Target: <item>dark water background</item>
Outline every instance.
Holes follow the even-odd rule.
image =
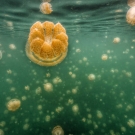
[[[127,124],[130,119],[135,120],[135,60],[135,44],[133,41],[135,38],[135,27],[128,24],[125,17],[129,7],[126,0],[61,0],[52,0],[51,3],[53,11],[51,15],[45,15],[41,13],[39,7],[42,1],[38,0],[5,0],[0,2],[0,49],[2,53],[2,58],[0,61],[0,123],[4,121],[5,122],[4,126],[0,124],[0,129],[3,130],[5,135],[50,135],[54,126],[59,125],[63,128],[65,135],[71,134],[76,135],[134,135],[135,131],[135,122],[132,128]],[[31,25],[37,21],[51,21],[55,23],[60,22],[66,29],[69,39],[69,47],[67,56],[62,63],[53,67],[42,67],[31,62],[27,57],[25,53],[25,46]],[[13,112],[8,111],[6,107],[6,103],[13,98],[21,99],[21,106],[17,111]],[[53,85],[53,91],[49,93],[45,91],[43,85],[46,82],[52,83]],[[56,85],[53,83],[53,79],[58,76],[63,81]],[[73,113],[72,106],[78,104],[79,110],[77,114]],[[88,80],[88,74],[94,74],[97,78],[93,81]],[[118,37],[122,40],[117,44],[113,44],[113,38]],[[100,58],[104,54],[108,54],[108,58],[105,62]],[[35,90],[39,87],[42,89],[41,94],[36,94]],[[9,48],[9,44],[14,44],[16,47],[15,51]],[[62,111],[58,113],[56,111],[56,107],[63,107]],[[101,112],[103,117],[98,119],[97,111]],[[69,74],[70,71],[77,76],[73,79]],[[68,105],[68,100],[70,99],[74,100],[73,104]],[[77,92],[75,95],[71,90],[77,88]],[[45,116],[50,116],[50,121],[45,120]],[[42,105],[42,110],[37,109],[38,105]],[[25,86],[29,86],[31,90],[25,90]],[[76,49],[81,49],[80,53],[76,53]],[[120,130],[123,126],[127,130],[125,131]],[[51,77],[47,77],[46,73],[50,73]],[[24,125],[28,125],[28,129],[24,129]],[[6,73],[11,70],[11,74]],[[27,100],[22,100],[24,96]],[[92,118],[87,117],[91,114]]]

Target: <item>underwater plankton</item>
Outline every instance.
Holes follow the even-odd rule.
[[[58,64],[66,57],[68,49],[68,36],[67,36],[65,28],[59,23],[58,23],[54,25],[52,22],[46,21],[43,23],[42,23],[38,21],[35,23],[34,23],[30,29],[30,31],[28,41],[26,45],[26,53],[29,59],[35,63],[42,66],[53,66]]]

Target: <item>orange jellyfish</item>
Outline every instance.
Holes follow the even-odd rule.
[[[64,132],[61,126],[55,126],[52,131],[52,135],[64,135]]]
[[[128,11],[126,15],[126,19],[129,24],[134,25],[135,25],[135,6],[133,7],[131,7]]]
[[[127,2],[128,6],[132,7],[135,6],[135,0],[128,0]]]
[[[52,22],[46,21],[43,23],[42,23],[38,21],[35,23],[34,23],[30,29],[30,31],[28,39],[26,46],[26,54],[30,60],[39,65],[44,66],[53,66],[58,64],[59,63],[66,57],[68,49],[68,37],[65,29],[60,23],[54,24]]]
[[[20,100],[16,99],[12,99],[7,103],[7,107],[9,111],[15,111],[19,108],[21,104]]]
[[[46,1],[44,2],[42,2],[40,6],[40,11],[44,14],[50,14],[53,10],[52,11],[52,6],[49,2],[48,4],[49,0],[48,2]]]

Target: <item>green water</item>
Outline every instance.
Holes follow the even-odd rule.
[[[32,0],[17,1],[13,0],[9,0],[0,2],[1,7],[0,11],[0,50],[2,53],[2,57],[0,61],[0,135],[3,135],[1,130],[7,135],[51,135],[52,129],[59,124],[63,129],[65,135],[134,135],[135,131],[135,73],[134,69],[135,65],[135,48],[134,37],[135,26],[132,26],[126,22],[126,14],[129,8],[126,0],[103,0],[100,2],[97,0],[67,0],[52,0],[51,3],[53,11],[51,14],[47,15],[41,13],[39,7],[42,1]],[[30,61],[25,52],[25,46],[27,41],[30,27],[37,21],[50,21],[54,23],[60,22],[65,27],[68,37],[68,53],[66,58],[58,65],[51,67],[42,67]],[[19,109],[13,112],[8,110],[6,106],[9,100],[14,98],[21,100],[21,105]],[[44,88],[44,84],[51,83],[53,87],[53,91],[47,92]],[[115,37],[120,37],[120,42],[116,44],[112,43]],[[87,78],[91,74],[95,74],[95,79],[91,81]],[[57,77],[62,81],[56,84],[55,84],[53,80]],[[104,61],[101,58],[103,54],[107,55],[108,59]],[[74,106],[79,108],[75,113],[73,110]],[[11,44],[13,44],[15,48],[10,48]],[[129,122],[133,123],[130,126]]]

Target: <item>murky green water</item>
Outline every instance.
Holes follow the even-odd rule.
[[[0,135],[3,135],[2,130],[5,135],[51,135],[53,127],[60,125],[63,129],[65,135],[134,135],[135,131],[135,76],[134,78],[135,73],[134,69],[135,65],[135,33],[134,35],[135,26],[132,26],[126,22],[126,14],[129,8],[126,0],[103,0],[100,2],[97,0],[88,0],[84,1],[80,0],[52,0],[51,3],[53,11],[51,14],[47,15],[41,13],[39,7],[42,1],[32,0],[17,1],[13,0],[1,1],[0,18],[0,50],[1,54],[0,65]],[[69,44],[67,57],[59,64],[53,67],[42,67],[30,61],[26,55],[25,50],[25,46],[27,41],[30,27],[37,21],[50,21],[55,23],[60,22],[66,29],[69,40],[68,39]],[[7,108],[7,103],[12,99],[18,99],[21,101],[21,105],[19,109],[15,111],[9,111]],[[52,88],[49,93],[44,87],[46,83],[52,83]],[[116,44],[113,43],[114,38],[120,37],[120,42]],[[95,75],[95,80],[89,80],[89,76],[91,74]],[[107,54],[107,60],[102,60],[102,55]]]

